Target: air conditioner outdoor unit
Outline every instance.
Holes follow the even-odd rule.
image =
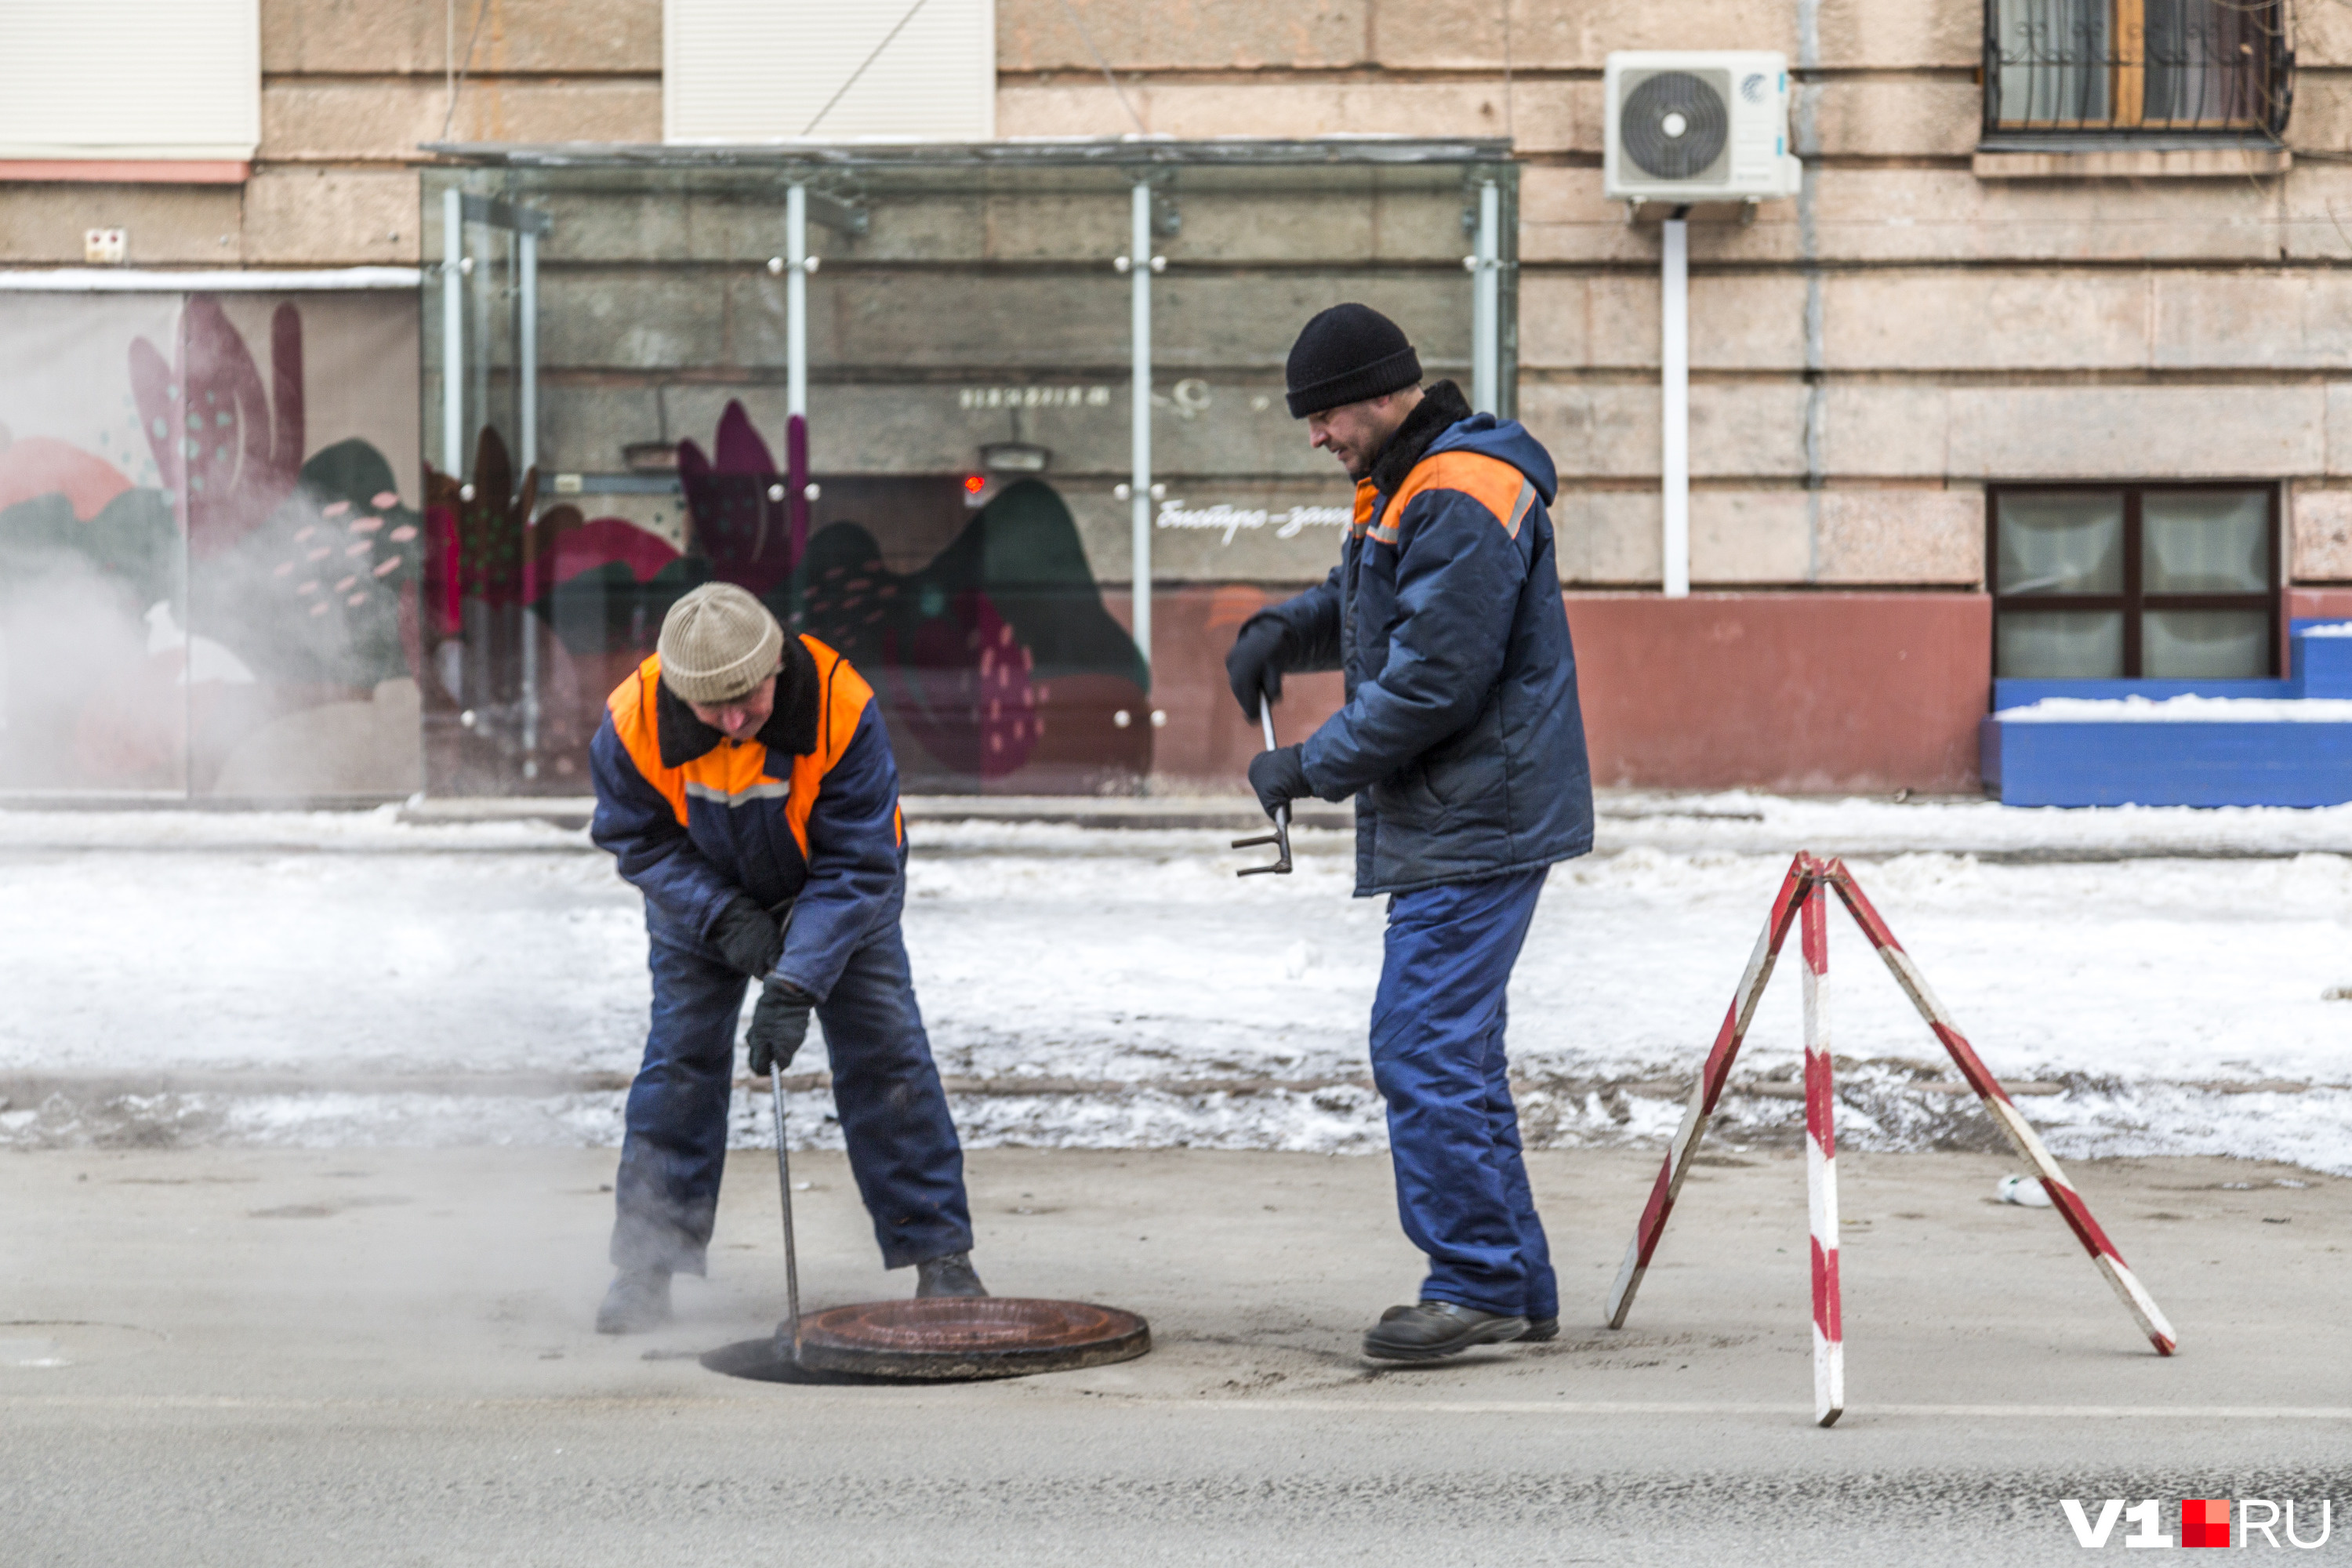
[[[1607,56],[1604,77],[1604,193],[1612,200],[1688,203],[1781,199],[1798,194],[1801,165],[1788,147],[1789,85],[1786,59],[1780,53],[1754,51],[1619,51]]]

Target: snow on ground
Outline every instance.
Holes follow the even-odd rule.
[[[1559,1144],[1660,1138],[1670,1131],[1793,848],[1842,853],[1996,1073],[2054,1089],[2022,1100],[2061,1154],[2179,1152],[2265,1156],[2352,1173],[2352,811],[2021,811],[1991,805],[1804,801],[1735,795],[1604,799],[1600,854],[1554,869],[1512,992],[1511,1042],[1529,1140]],[[642,1046],[646,993],[640,906],[582,835],[530,824],[407,827],[388,814],[0,813],[0,938],[15,963],[0,1043],[0,1142],[240,1141],[311,1143],[617,1141],[620,1093]],[[1349,836],[1301,832],[1297,875],[1240,880],[1223,832],[918,821],[906,928],[928,1024],[968,1142],[1088,1147],[1168,1145],[1372,1152],[1385,1142],[1363,1056],[1364,1019],[1380,962],[1381,905],[1351,898]],[[1832,917],[1833,1036],[1843,1070],[1840,1133],[1851,1147],[1991,1146],[1990,1129],[1857,931]],[[1759,1010],[1725,1118],[1734,1141],[1793,1140],[1800,1016],[1792,954]],[[796,1142],[838,1143],[826,1095],[814,1083],[789,1098]],[[736,1097],[738,1140],[769,1139],[765,1095]]]
[[[2270,807],[2013,807],[1989,801],[1896,803],[1884,798],[1803,799],[1730,792],[1703,796],[1622,794],[1602,798],[1600,849],[1643,845],[1685,853],[1707,850],[1785,856],[1798,848],[1856,856],[1940,851],[1994,858],[2064,860],[2136,856],[2267,857],[2305,851],[2352,854],[2352,805],[2309,809]]]

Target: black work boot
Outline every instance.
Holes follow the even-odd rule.
[[[1519,1338],[1521,1342],[1542,1342],[1556,1339],[1559,1332],[1559,1320],[1556,1314],[1550,1317],[1528,1319],[1528,1328]]]
[[[647,1331],[670,1319],[670,1271],[659,1269],[625,1270],[615,1277],[598,1310],[595,1327],[601,1334],[623,1334]]]
[[[989,1294],[973,1267],[968,1251],[952,1253],[919,1263],[916,1299],[942,1298],[985,1298]]]
[[[1379,1324],[1365,1335],[1362,1351],[1370,1358],[1402,1361],[1432,1361],[1453,1355],[1477,1345],[1507,1342],[1523,1337],[1530,1326],[1525,1317],[1491,1313],[1454,1303],[1432,1300],[1388,1309]]]

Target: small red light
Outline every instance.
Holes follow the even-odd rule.
[[[963,486],[968,493],[976,494],[983,489],[986,483],[985,476],[974,474],[966,476],[963,480]]]

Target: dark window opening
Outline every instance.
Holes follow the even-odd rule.
[[[2277,672],[2279,532],[2276,487],[1994,487],[1990,495],[1989,579],[1995,600],[1995,676],[2004,679],[2227,679],[2272,678]]]
[[[2095,133],[2131,135],[2221,134],[2275,138],[2284,131],[2291,101],[2292,54],[2284,0],[1985,0],[1984,129],[1987,137]]]

